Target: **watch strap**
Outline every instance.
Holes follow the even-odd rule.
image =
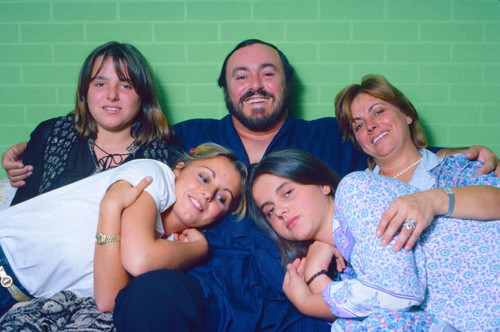
[[[455,200],[454,193],[451,188],[442,188],[446,194],[447,194],[449,203],[449,207],[448,211],[445,216],[448,217],[450,217],[453,212],[455,203]]]

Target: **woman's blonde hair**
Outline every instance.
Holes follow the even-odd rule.
[[[176,165],[182,162],[184,164],[181,169],[187,167],[193,162],[203,160],[210,159],[221,156],[229,160],[241,177],[240,188],[240,193],[234,200],[232,208],[232,214],[240,216],[239,220],[244,217],[246,210],[246,200],[245,187],[247,176],[247,169],[244,163],[240,161],[232,151],[217,144],[208,142],[210,143],[204,143],[193,149],[187,154],[185,154],[177,160]]]
[[[352,115],[352,103],[357,96],[363,93],[367,94],[385,101],[391,104],[400,110],[405,115],[411,118],[412,122],[409,126],[410,134],[414,144],[417,148],[423,148],[427,147],[427,140],[423,129],[420,124],[418,113],[408,98],[399,90],[390,83],[385,77],[378,75],[367,75],[362,78],[361,84],[353,84],[348,86],[338,93],[334,101],[335,109],[335,114],[344,139],[349,139],[356,147],[361,148],[355,137],[352,125],[354,121]],[[373,160],[370,158],[369,164],[373,165]]]

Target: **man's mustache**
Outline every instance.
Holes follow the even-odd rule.
[[[270,97],[274,99],[275,99],[275,97],[273,93],[268,92],[263,89],[259,89],[255,91],[254,90],[250,90],[248,91],[240,97],[240,103],[243,103],[244,100],[253,96],[256,95],[264,97]]]

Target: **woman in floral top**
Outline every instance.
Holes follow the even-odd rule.
[[[264,229],[280,246],[284,262],[288,263],[283,289],[291,301],[302,313],[334,321],[333,330],[437,330],[494,330],[500,327],[498,298],[500,291],[498,277],[500,244],[498,237],[500,226],[500,180],[493,173],[481,175],[477,172],[482,164],[470,161],[460,154],[441,160],[425,148],[426,140],[418,125],[418,117],[412,105],[400,92],[379,76],[369,76],[359,85],[346,88],[336,99],[337,116],[345,134],[350,132],[359,146],[373,158],[374,171],[352,173],[343,179],[335,192],[336,181],[330,170],[319,161],[301,151],[285,150],[268,155],[253,168],[247,189],[254,199],[250,205],[251,211]],[[327,275],[328,266],[334,260],[342,280],[333,280]],[[346,100],[348,113],[344,118],[338,116]],[[447,194],[442,188],[453,188]],[[405,250],[398,251],[404,244]]]

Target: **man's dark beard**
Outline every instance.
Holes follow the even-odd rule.
[[[254,131],[266,131],[274,126],[282,119],[285,114],[289,104],[288,89],[287,89],[283,93],[284,98],[278,101],[274,109],[272,110],[270,115],[254,118],[246,117],[242,109],[238,109],[231,100],[226,89],[225,94],[225,100],[226,106],[230,114],[236,118],[244,127]],[[257,91],[249,91],[241,97],[238,105],[243,105],[244,100],[255,95],[266,97],[270,97],[277,101],[276,97],[272,94],[261,89]],[[264,112],[263,108],[254,108],[252,112]]]

